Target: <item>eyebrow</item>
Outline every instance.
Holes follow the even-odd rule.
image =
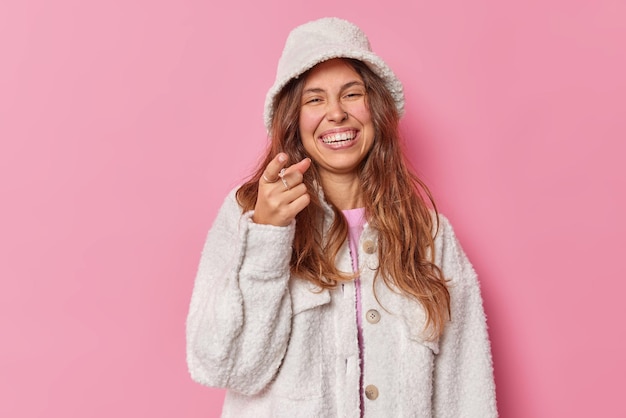
[[[360,81],[355,80],[347,83],[342,86],[341,85],[340,91],[347,89],[356,85],[357,86],[361,86],[365,87],[364,83]],[[321,88],[308,88],[310,89],[304,89],[303,94],[310,93],[321,93],[325,92],[325,90]]]

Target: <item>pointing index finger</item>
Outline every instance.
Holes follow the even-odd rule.
[[[286,165],[287,159],[287,155],[284,153],[279,153],[267,166],[263,175],[266,181],[270,182],[274,182],[278,180],[280,170]]]

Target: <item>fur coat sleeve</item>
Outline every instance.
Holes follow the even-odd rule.
[[[247,395],[253,395],[262,390],[275,376],[286,351],[290,333],[291,303],[288,292],[289,266],[295,224],[285,227],[254,224],[251,219],[251,213],[242,214],[233,191],[226,199],[217,216],[207,238],[202,254],[195,283],[186,324],[187,344],[187,360],[190,373],[193,379],[207,386],[226,387]]]
[[[449,290],[451,294],[451,319],[439,341],[439,354],[435,357],[433,398],[434,416],[438,418],[481,417],[497,417],[492,361],[490,345],[477,275],[458,242],[451,226],[447,219],[442,216],[438,240],[437,264],[441,266],[443,273],[449,281]]]

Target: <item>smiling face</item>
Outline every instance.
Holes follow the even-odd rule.
[[[310,158],[316,163],[322,180],[328,175],[356,176],[358,167],[372,147],[374,138],[374,127],[366,98],[366,88],[361,77],[345,60],[334,59],[319,64],[312,69],[306,77],[301,100],[301,107],[299,119],[299,132],[304,147]]]

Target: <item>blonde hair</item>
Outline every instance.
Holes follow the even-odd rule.
[[[382,80],[363,63],[357,60],[345,59],[363,79],[367,91],[366,98],[375,128],[375,136],[372,148],[359,167],[359,176],[366,217],[370,226],[378,233],[378,253],[380,265],[375,278],[381,277],[387,286],[417,300],[423,307],[426,314],[426,327],[431,338],[440,336],[450,315],[450,296],[441,270],[434,262],[434,237],[439,227],[436,206],[428,188],[408,167],[400,145],[398,127],[399,118],[394,101]],[[302,180],[310,192],[311,203],[297,215],[291,266],[292,274],[310,281],[323,288],[333,288],[340,282],[354,279],[353,274],[338,270],[335,260],[348,235],[348,226],[341,212],[329,201],[335,216],[325,237],[323,232],[324,210],[317,191],[322,181],[313,163]],[[296,79],[292,79],[275,98],[269,146],[255,173],[237,192],[237,198],[244,211],[253,209],[257,200],[258,182],[266,167],[277,153],[285,152],[293,163],[307,157],[299,133],[300,100],[307,73]]]

